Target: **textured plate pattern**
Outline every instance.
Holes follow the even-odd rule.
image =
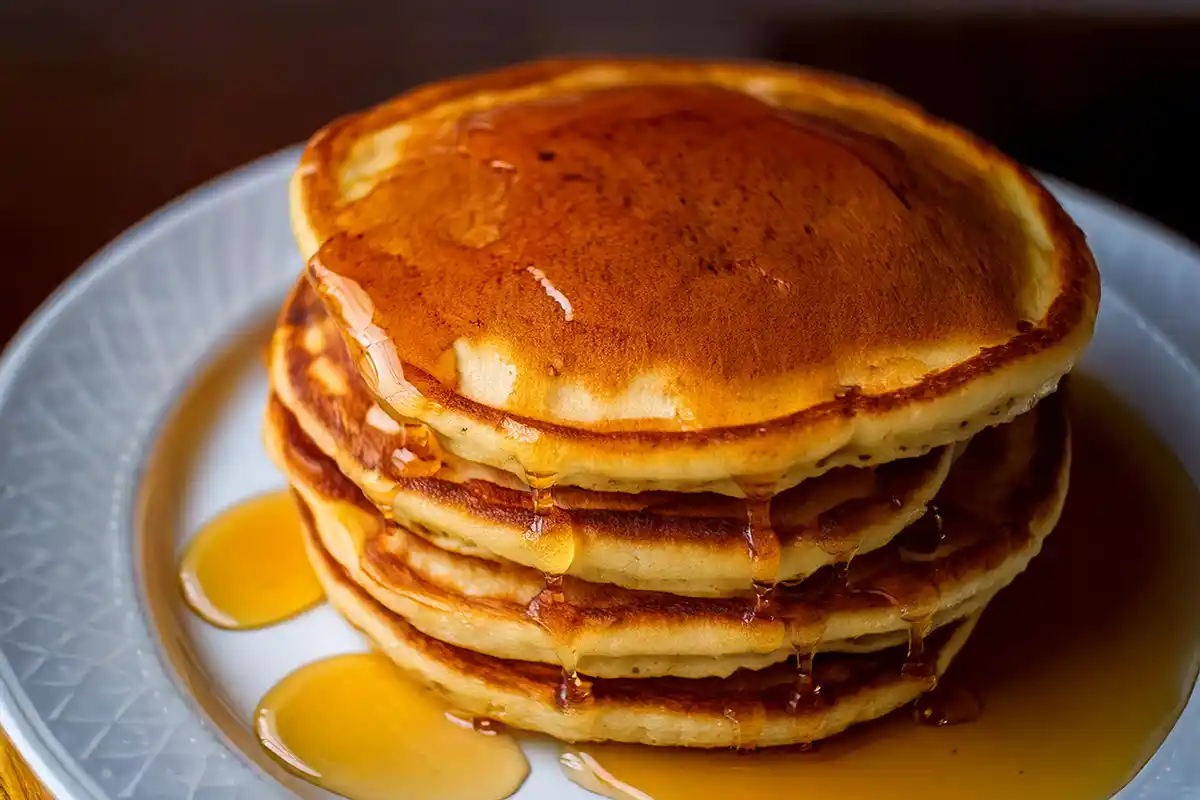
[[[297,151],[287,151],[220,180],[161,212],[102,252],[52,299],[10,348],[0,369],[0,718],[59,798],[269,798],[289,793],[229,748],[205,721],[162,664],[133,577],[131,518],[141,471],[159,423],[204,360],[219,352],[244,323],[280,297],[300,267],[289,232],[285,183]],[[1093,243],[1104,272],[1109,329],[1132,324],[1151,337],[1178,378],[1150,397],[1136,388],[1159,373],[1151,362],[1123,363],[1119,333],[1097,336],[1097,349],[1124,392],[1162,430],[1170,430],[1193,477],[1200,476],[1200,421],[1193,412],[1200,397],[1200,319],[1193,311],[1200,294],[1200,260],[1193,248],[1134,217],[1067,187],[1058,188]],[[1153,799],[1200,797],[1200,761],[1193,757],[1200,738],[1200,704],[1192,703],[1164,747],[1122,797]]]
[[[0,389],[0,674],[21,728],[45,745],[60,789],[79,797],[260,798],[285,792],[229,751],[207,727],[165,673],[144,619],[132,575],[133,551],[128,523],[141,461],[159,421],[198,367],[252,313],[278,297],[301,268],[288,228],[284,177],[296,157],[289,151],[212,185],[168,208],[102,252],[54,298],[8,354]]]

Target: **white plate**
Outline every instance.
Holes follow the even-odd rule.
[[[327,607],[264,631],[238,633],[213,630],[181,609],[173,582],[172,558],[187,535],[209,516],[245,497],[283,484],[259,447],[258,424],[266,387],[258,349],[281,298],[301,268],[287,222],[286,181],[298,153],[291,149],[228,175],[160,211],[101,252],[49,300],[12,343],[0,366],[0,721],[59,800],[91,798],[265,798],[321,794],[273,767],[256,746],[246,725],[256,701],[275,680],[306,660],[363,646]],[[1104,294],[1096,337],[1082,364],[1138,410],[1174,449],[1194,480],[1200,472],[1200,252],[1168,231],[1077,189],[1055,182],[1052,187],[1088,235],[1103,272]],[[1159,752],[1120,796],[1124,798],[1200,798],[1200,703],[1193,699]],[[560,778],[552,752],[532,750],[533,773],[519,798],[591,797]]]

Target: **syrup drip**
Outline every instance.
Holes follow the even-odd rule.
[[[780,543],[772,525],[770,517],[771,496],[757,496],[747,499],[747,523],[744,534],[751,563],[752,579],[756,587],[766,587],[766,592],[773,588],[778,579],[780,564]]]
[[[561,603],[565,601],[565,596],[563,587],[564,581],[564,576],[560,574],[553,574],[543,573],[544,585],[544,593],[548,601],[557,603]]]
[[[788,711],[794,714],[803,709],[821,703],[821,685],[815,680],[813,668],[816,652],[825,634],[826,617],[817,612],[812,612],[812,617],[809,621],[796,616],[786,620],[787,640],[791,645],[796,667],[796,674],[791,695],[787,704]]]
[[[902,556],[914,556],[928,556],[934,554],[945,540],[946,536],[945,526],[941,510],[937,505],[931,503],[922,517],[900,534],[898,543]]]
[[[771,584],[755,581],[753,585],[754,597],[753,604],[749,612],[746,616],[747,621],[752,621],[757,618],[768,614],[770,610],[775,588],[775,584]]]
[[[859,543],[855,542],[851,544],[847,544],[840,549],[826,551],[833,557],[834,561],[831,568],[834,581],[844,587],[849,586],[851,564],[859,549]]]
[[[366,350],[355,344],[351,349],[354,362],[360,374],[368,386],[377,391],[380,384],[380,376],[375,361]]]
[[[315,285],[317,293],[348,336],[351,355],[360,376],[374,394],[386,400],[384,407],[400,405],[420,392],[405,378],[402,364],[388,333],[375,323],[375,306],[367,292],[352,278],[336,274],[324,265],[322,256],[334,240],[330,240],[308,262],[308,273]]]
[[[976,693],[960,685],[943,683],[931,691],[924,694],[914,705],[914,719],[922,725],[941,726],[956,725],[977,721],[983,710],[981,697]]]
[[[857,534],[847,535],[843,532],[835,533],[829,530],[828,523],[822,521],[817,545],[832,559],[831,569],[835,581],[845,586],[849,579],[850,566],[861,545],[861,536]]]
[[[904,676],[928,681],[931,689],[936,686],[938,680],[936,658],[926,652],[925,641],[932,630],[935,616],[941,604],[941,597],[936,583],[901,579],[894,583],[886,582],[866,590],[886,597],[899,611],[908,628],[908,654],[901,671]],[[934,553],[945,539],[946,533],[941,511],[937,505],[930,503],[925,515],[909,530],[901,535],[905,537],[900,544],[901,555],[907,558],[918,557]]]
[[[930,711],[918,725],[909,709],[820,742],[820,750],[802,757],[792,750],[765,749],[749,755],[618,745],[583,745],[570,748],[575,763],[591,770],[585,775],[564,767],[568,778],[604,796],[624,799],[687,800],[702,797],[742,800],[781,797],[832,800],[887,797],[896,800],[1007,800],[1012,797],[1095,798],[1112,796],[1137,772],[1166,736],[1190,695],[1200,663],[1200,629],[1195,624],[1200,568],[1200,495],[1194,482],[1142,421],[1098,384],[1075,374],[1068,390],[1075,452],[1070,489],[1062,520],[1030,567],[990,604],[972,638],[938,687],[915,706]],[[955,725],[978,711],[959,694],[959,686],[975,687],[987,704],[976,722]]]
[[[755,701],[749,702],[731,702],[726,705],[723,711],[723,715],[733,727],[735,749],[742,752],[754,751],[761,740],[766,720],[766,711],[762,703]]]
[[[484,735],[498,735],[506,732],[507,728],[503,723],[487,717],[473,716],[465,716],[452,710],[445,711],[446,719],[452,723]]]
[[[564,577],[560,575],[544,574],[545,587],[529,602],[525,614],[549,634],[557,660],[561,667],[561,678],[555,697],[556,705],[564,712],[572,710],[591,700],[591,683],[578,674],[578,654],[573,645],[571,632],[572,622],[568,617],[569,610],[565,600]]]
[[[544,625],[554,640],[556,657],[561,667],[560,681],[555,694],[555,702],[560,711],[570,712],[590,702],[592,698],[592,684],[578,673],[578,655],[567,633],[550,625]]]
[[[578,674],[578,653],[574,648],[570,632],[559,610],[565,602],[562,586],[562,576],[546,575],[546,587],[531,601],[525,613],[550,635],[556,658],[561,668],[560,682],[555,694],[555,702],[559,709],[565,712],[573,710],[591,700],[591,683]]]
[[[401,426],[402,444],[393,451],[392,462],[400,477],[411,478],[433,476],[443,467],[443,455],[440,445],[428,427],[420,423],[406,422]]]
[[[814,665],[815,649],[802,650],[797,648],[795,652],[796,666],[796,678],[791,695],[787,703],[787,708],[790,713],[794,714],[807,705],[821,701],[821,685],[814,680]]]
[[[574,560],[576,543],[573,532],[569,524],[558,518],[553,491],[555,476],[551,474],[527,473],[527,481],[530,487],[530,496],[533,515],[524,537],[535,567],[546,574],[561,575],[566,573]]]
[[[780,571],[781,545],[771,521],[771,503],[773,492],[771,486],[743,483],[741,487],[746,496],[746,524],[744,535],[749,559],[754,601],[753,607],[745,614],[745,621],[749,622],[757,617],[768,613]]]
[[[902,617],[908,625],[908,640],[907,657],[902,668],[902,675],[930,681],[932,686],[937,684],[936,660],[927,651],[925,642],[933,626],[932,614],[913,616],[902,613]]]
[[[432,693],[406,678],[386,657],[376,652],[337,656],[309,664],[286,676],[263,697],[255,714],[254,729],[263,747],[286,769],[312,783],[353,800],[391,800],[399,792],[416,797],[449,800],[500,800],[511,795],[524,781],[530,768],[517,742],[489,719],[479,723],[450,713]]]
[[[578,674],[578,655],[571,643],[570,634],[554,612],[554,608],[564,605],[563,575],[575,557],[575,534],[565,525],[553,525],[553,514],[556,509],[553,491],[554,476],[530,473],[528,477],[530,498],[533,506],[533,520],[526,534],[526,540],[531,543],[537,553],[550,554],[551,559],[557,558],[556,570],[541,573],[546,585],[529,605],[525,612],[550,635],[562,673],[554,700],[560,711],[569,711],[587,702],[592,696],[592,686]],[[569,547],[564,541],[570,539]]]
[[[861,588],[852,588],[851,591],[874,594],[885,598],[897,608],[903,621],[907,624],[908,642],[907,657],[902,668],[902,675],[929,681],[931,689],[937,682],[936,659],[926,650],[925,641],[933,627],[934,617],[941,604],[940,592],[935,584],[914,580],[910,577],[900,576],[894,581],[885,579]]]
[[[531,490],[532,505],[535,515],[542,516],[548,515],[556,508],[552,490],[554,479],[554,475],[530,473],[527,477]]]
[[[281,622],[313,607],[324,599],[322,588],[308,562],[304,547],[304,531],[297,507],[289,492],[284,491],[252,498],[228,509],[206,524],[190,541],[180,562],[179,575],[184,599],[194,612],[213,625],[229,629],[251,629]]]
[[[592,698],[592,686],[590,682],[580,676],[576,667],[577,659],[571,659],[571,666],[564,664],[559,686],[555,698],[557,707],[564,712],[571,712],[590,702]]]
[[[570,633],[555,611],[565,605],[564,574],[574,559],[574,532],[566,525],[554,523],[554,513],[557,508],[553,493],[554,475],[530,473],[526,476],[530,485],[533,518],[525,537],[538,555],[548,556],[552,569],[543,572],[544,588],[529,604],[525,612],[550,635],[561,669],[561,679],[554,699],[559,709],[568,712],[591,700],[591,684],[578,674],[578,655],[572,644]]]

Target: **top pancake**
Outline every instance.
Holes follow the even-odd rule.
[[[1017,414],[1052,388],[1090,335],[1098,294],[1097,275],[1081,236],[1055,202],[1019,167],[971,137],[877,90],[820,75],[765,66],[604,61],[543,63],[427,87],[328,126],[309,143],[293,184],[293,220],[310,275],[356,349],[366,381],[392,413],[429,423],[450,450],[473,461],[592,489],[708,489],[740,494],[747,478],[775,490],[840,464],[890,460],[919,447],[944,444]]]

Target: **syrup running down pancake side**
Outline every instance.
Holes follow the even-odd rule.
[[[1016,421],[984,432],[957,462],[954,492],[940,501],[948,519],[939,538],[940,552],[913,553],[907,532],[901,542],[857,558],[843,576],[830,572],[772,591],[770,607],[759,613],[747,579],[742,596],[723,599],[692,598],[634,590],[566,578],[547,591],[544,574],[515,564],[490,561],[445,550],[419,533],[383,519],[362,494],[315,445],[283,406],[272,399],[264,423],[264,439],[268,452],[312,512],[321,543],[365,591],[416,628],[443,641],[497,657],[561,663],[561,643],[568,640],[579,671],[595,677],[674,675],[682,677],[725,676],[739,667],[759,668],[803,652],[876,650],[894,645],[911,625],[904,619],[928,594],[934,599],[936,627],[974,612],[981,601],[1023,570],[1058,516],[1066,486],[1066,429],[1057,397]],[[999,463],[1007,464],[1003,478],[995,473]],[[957,509],[973,509],[969,518]]]
[[[534,554],[535,563],[542,564],[544,588],[529,601],[525,614],[547,632],[552,642],[561,670],[560,688],[557,694],[558,703],[564,711],[570,711],[571,707],[587,701],[590,695],[589,684],[580,677],[578,670],[579,659],[569,627],[557,624],[559,617],[552,610],[564,602],[563,581],[575,558],[576,547],[575,534],[569,522],[559,513],[554,493],[554,475],[530,473],[525,476],[529,487],[529,498],[533,516],[525,534],[525,544]]]
[[[1075,376],[1068,391],[1074,443],[1072,486],[1061,522],[1027,572],[992,602],[971,640],[943,680],[946,696],[919,703],[915,713],[929,712],[924,724],[914,723],[911,712],[900,712],[822,742],[812,753],[770,749],[749,755],[658,749],[625,745],[563,745],[563,769],[569,778],[607,797],[664,800],[798,796],[819,800],[928,800],[1110,797],[1131,779],[1168,734],[1189,696],[1200,667],[1200,633],[1193,614],[1200,596],[1194,577],[1200,569],[1200,493],[1176,459],[1139,418],[1095,380]]]
[[[693,596],[742,596],[755,579],[764,590],[776,581],[795,582],[832,563],[842,563],[883,546],[918,517],[944,481],[958,447],[947,447],[885,464],[839,468],[772,496],[769,478],[740,480],[740,493],[757,495],[753,509],[745,498],[705,493],[653,492],[638,493],[596,492],[556,483],[556,475],[537,474],[524,479],[441,452],[437,471],[414,476],[409,466],[426,458],[408,456],[413,446],[412,425],[395,421],[384,412],[357,372],[341,334],[306,283],[301,282],[286,301],[271,345],[271,388],[308,437],[389,518],[432,539],[446,550],[524,564],[548,575],[566,574],[593,582]]]

